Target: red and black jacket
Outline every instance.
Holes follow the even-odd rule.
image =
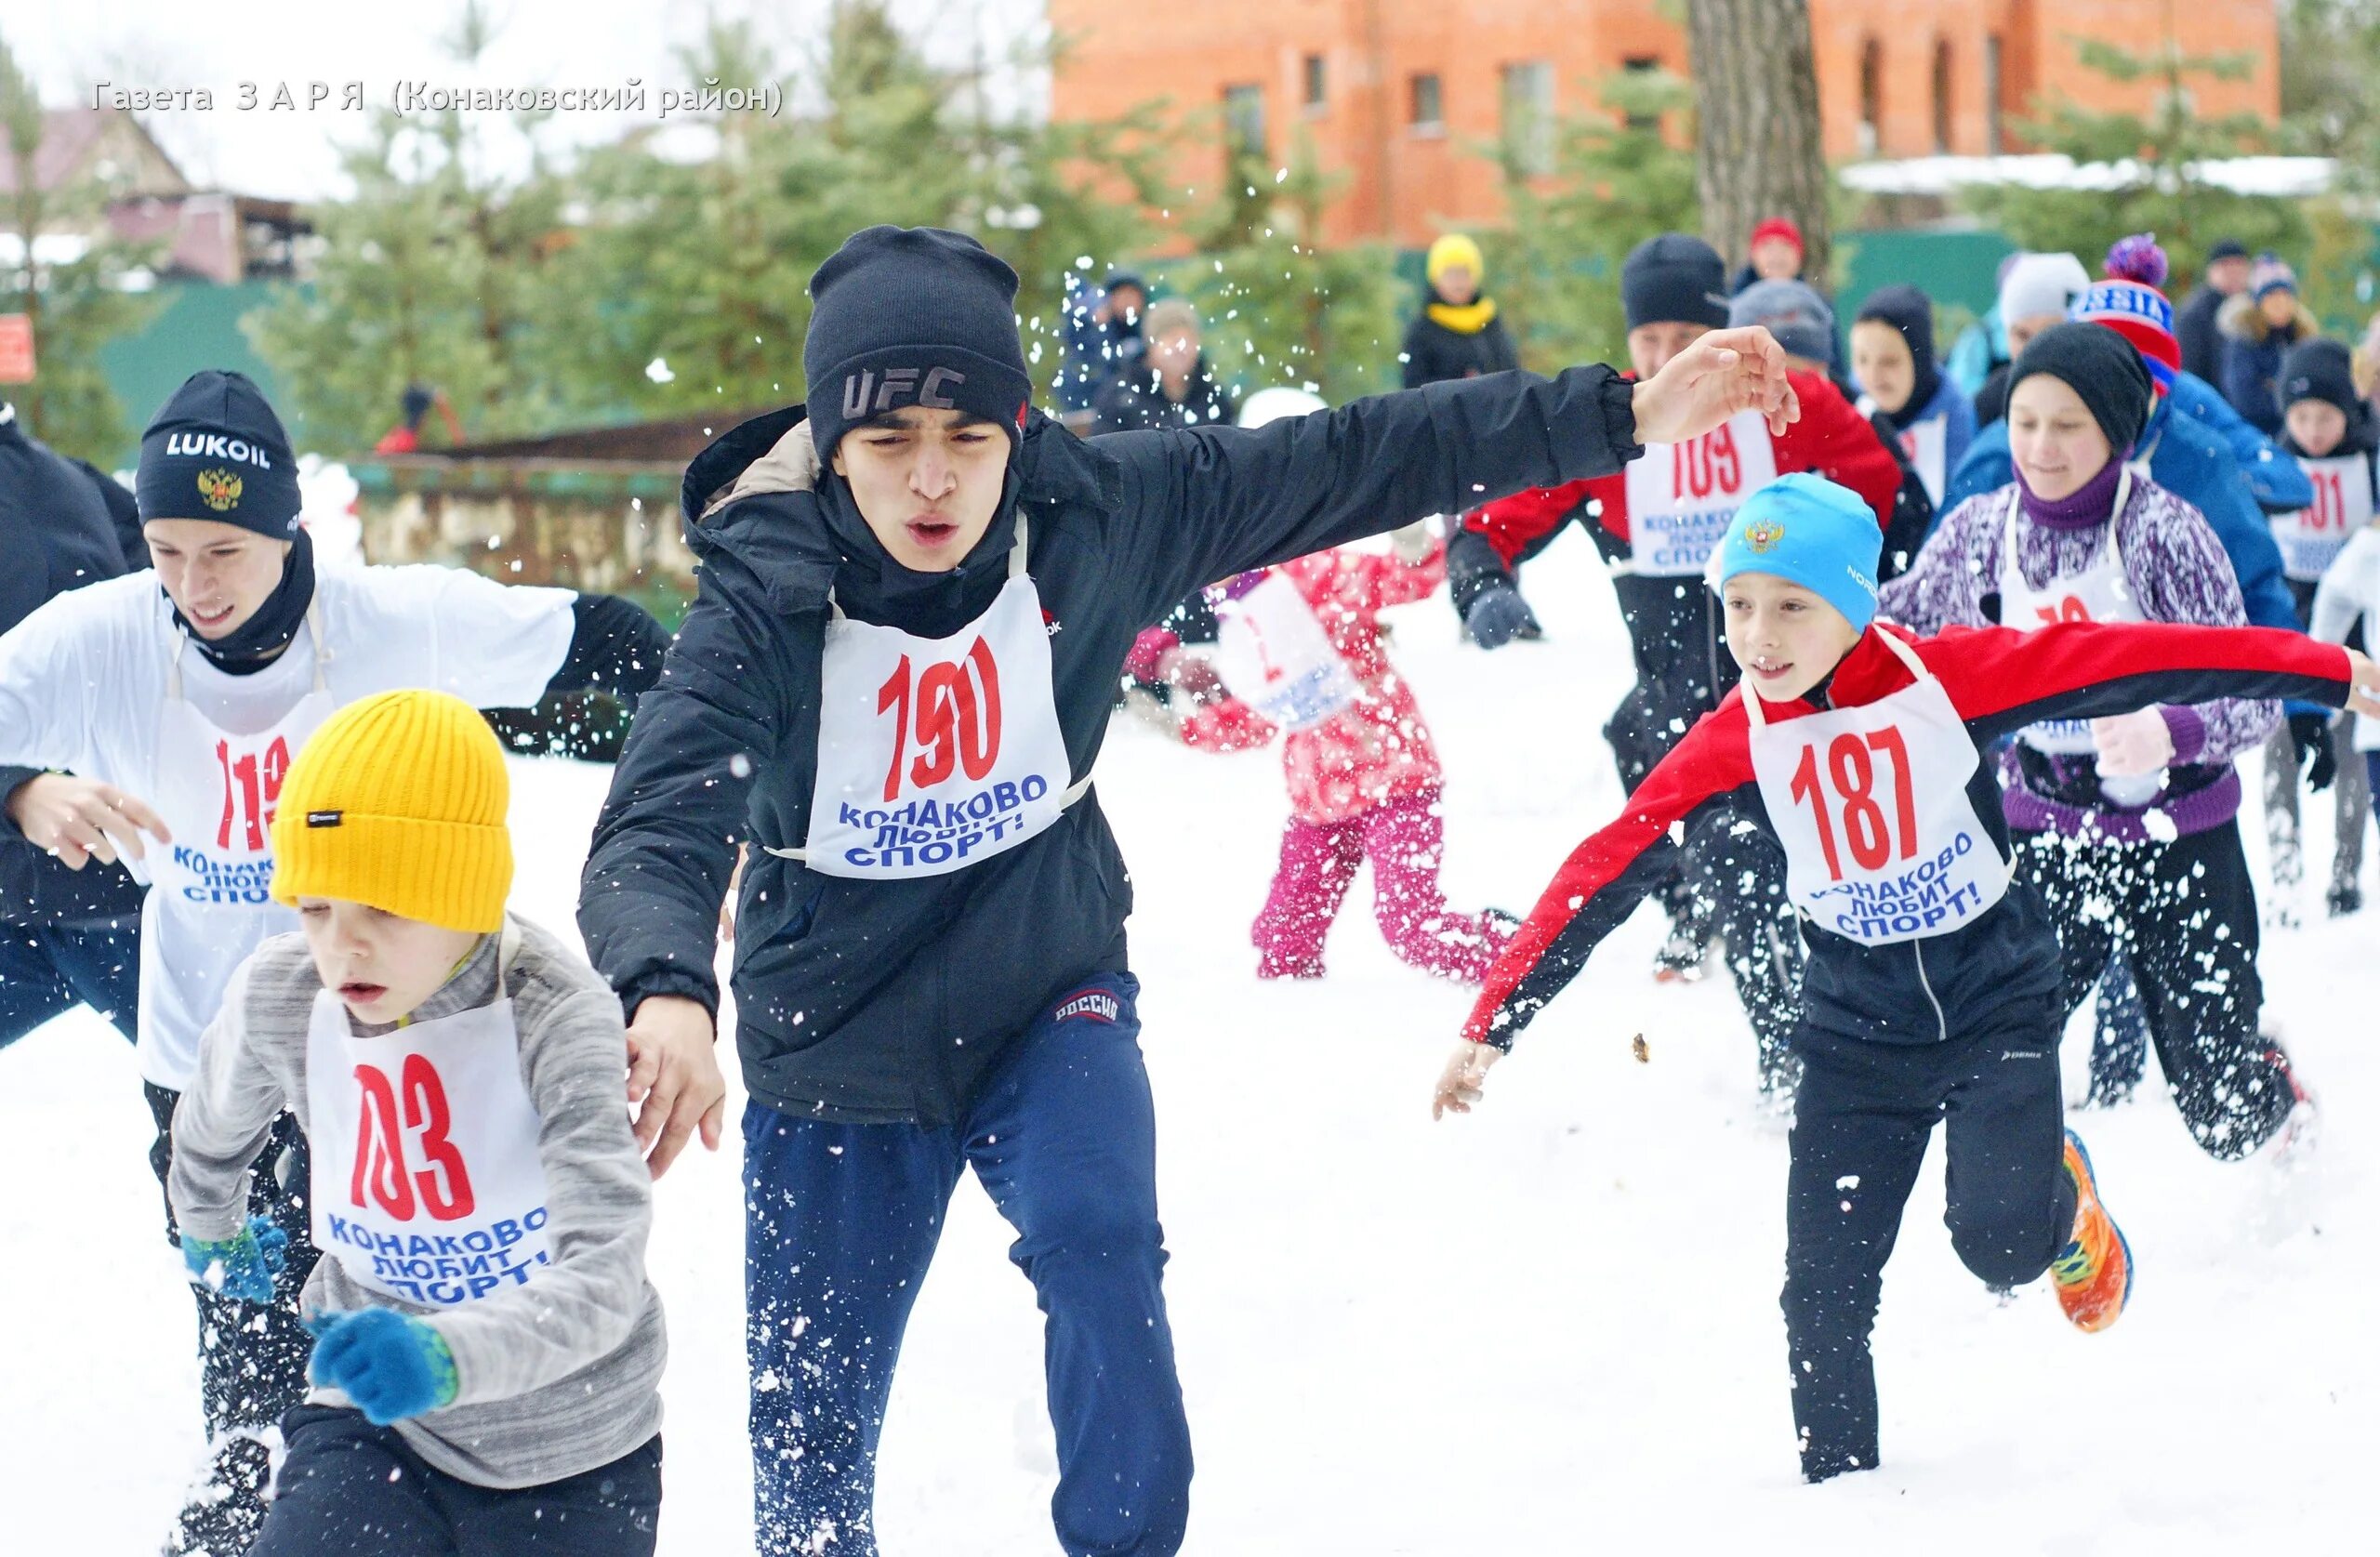
[[[1633,555],[1625,474],[1526,491],[1470,512],[1448,549],[1450,599],[1461,615],[1480,592],[1497,584],[1513,585],[1515,570],[1575,519],[1589,532],[1607,562],[1623,562]],[[1662,713],[1686,720],[1712,707],[1739,673],[1723,642],[1712,596],[1699,578],[1616,573],[1612,581],[1630,634],[1639,685],[1662,690],[1655,704]],[[1875,511],[1881,527],[1891,527],[1903,478],[1903,464],[1831,382],[1820,376],[1797,372],[1788,375],[1801,403],[1801,418],[1772,441],[1778,473],[1815,472],[1853,490]]]
[[[1911,684],[1911,673],[1876,637],[1887,629],[1912,643],[1960,714],[1978,749],[2038,719],[2092,718],[2222,697],[2284,698],[2343,706],[2350,692],[2346,652],[2281,629],[2070,622],[2029,632],[2005,628],[1954,629],[1921,641],[1898,628],[1871,627],[1810,698],[1765,709],[1773,723],[1810,715],[1824,707],[1865,706]],[[1595,947],[1662,878],[1682,836],[1746,820],[1775,836],[1753,771],[1739,690],[1699,721],[1630,797],[1620,817],[1573,850],[1488,977],[1463,1036],[1508,1049],[1521,1028],[1583,969]],[[1995,1009],[2024,1001],[2061,999],[2059,959],[2054,930],[2040,898],[2017,879],[1999,904],[1953,932],[1888,945],[1866,945],[1803,921],[1809,955],[1804,981],[1804,1022],[1831,1034],[1882,1042],[1924,1043],[1971,1031]],[[1980,763],[1967,788],[1977,814],[2005,859],[2010,850],[1991,764]]]

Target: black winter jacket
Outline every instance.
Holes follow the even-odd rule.
[[[1090,773],[1100,752],[1123,662],[1137,632],[1196,586],[1523,489],[1619,469],[1636,452],[1628,386],[1599,366],[1546,380],[1517,373],[1377,398],[1260,428],[1135,432],[1080,442],[1036,413],[1027,421],[1001,513],[959,569],[920,592],[912,576],[889,589],[888,566],[836,477],[819,475],[799,405],[745,423],[696,457],[683,482],[687,536],[699,560],[699,592],[654,689],[644,696],[590,849],[579,915],[589,950],[631,1014],[647,996],[684,995],[716,1009],[717,914],[743,840],[754,845],[742,883],[733,976],[743,1071],[751,1095],[777,1110],[853,1121],[955,1118],[1007,1043],[1067,986],[1125,967],[1130,882],[1093,790],[1031,840],[950,874],[892,882],[830,877],[762,851],[804,843],[814,779],[827,590],[851,617],[944,637],[982,614],[1001,586],[1017,518],[1028,521],[1030,571],[1050,625],[1054,697],[1073,773]]]
[[[1408,328],[1404,344],[1403,384],[1408,389],[1435,383],[1514,370],[1520,366],[1518,355],[1501,317],[1492,318],[1476,333],[1463,334],[1433,320],[1425,308]]]
[[[1117,373],[1102,385],[1094,398],[1093,435],[1133,430],[1175,429],[1236,423],[1238,404],[1230,392],[1214,379],[1202,354],[1192,372],[1183,401],[1173,402],[1164,393],[1158,373],[1140,363]]]

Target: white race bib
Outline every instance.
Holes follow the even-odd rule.
[[[2289,579],[2305,583],[2318,582],[2356,530],[2371,521],[2375,509],[2370,458],[2359,453],[2353,455],[2298,459],[2314,491],[2314,503],[2307,508],[2273,516],[2270,522]]]
[[[1627,465],[1624,478],[1632,548],[1631,571],[1643,575],[1699,577],[1737,510],[1751,494],[1774,481],[1778,473],[1773,442],[1763,415],[1746,411],[1699,438],[1682,443],[1647,445],[1641,455]]]
[[[1051,826],[1089,784],[1075,785],[1055,706],[1047,626],[1036,588],[1025,571],[1025,524],[1020,514],[1008,580],[987,612],[958,633],[940,640],[920,639],[897,628],[852,621],[837,609],[826,631],[816,770],[805,847],[777,852],[832,877],[890,880],[945,874],[1013,848]]]
[[[1294,732],[1313,728],[1355,702],[1361,689],[1313,610],[1292,580],[1276,571],[1236,599],[1228,599],[1215,608],[1219,622],[1215,666],[1233,696],[1251,706],[1266,719]]]
[[[1742,688],[1752,764],[1771,823],[1788,856],[1788,892],[1794,907],[1822,930],[1874,946],[1950,933],[1973,923],[2005,894],[2009,870],[1967,795],[1980,755],[1946,693],[1911,649],[1889,633],[1878,634],[1917,679],[1912,685],[1868,706],[1832,709],[1771,725],[1755,688]]]
[[[1932,504],[1938,510],[1942,503],[1947,473],[1947,415],[1939,415],[1921,420],[1897,434],[1901,449],[1919,476]]]
[[[2002,537],[1999,621],[2002,626],[2030,631],[2062,621],[2137,622],[2145,619],[2129,584],[2114,525],[2125,509],[2133,476],[2128,468],[2118,486],[2105,547],[2092,564],[2081,572],[2055,576],[2039,591],[2026,583],[2018,560],[2018,496],[2012,487],[2006,508]],[[2022,743],[2048,755],[2092,756],[2097,751],[2087,719],[2055,719],[2030,724],[2017,736]],[[2155,775],[2149,775],[2148,794],[2156,792]]]
[[[313,684],[278,719],[255,732],[238,732],[217,726],[183,696],[180,657],[188,640],[178,639],[160,714],[154,769],[147,797],[174,841],[151,847],[141,870],[151,885],[143,903],[138,1049],[144,1078],[180,1090],[194,1072],[199,1037],[217,1014],[232,972],[268,937],[298,928],[295,917],[270,899],[273,864],[271,827],[289,763],[335,706],[325,681],[318,605],[307,617],[314,658]]]
[[[512,1002],[501,993],[516,932],[508,923],[495,1003],[367,1037],[355,1036],[345,1007],[327,990],[315,997],[308,1036],[308,1139],[311,1162],[311,1222],[313,1241],[362,1286],[424,1307],[454,1306],[527,1284],[551,1261],[547,1182],[538,1148],[541,1119],[523,1084]]]

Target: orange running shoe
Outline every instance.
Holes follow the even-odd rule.
[[[2091,1160],[2078,1135],[2069,1128],[2066,1133],[2063,1165],[2076,1190],[2076,1210],[2070,1241],[2052,1261],[2051,1269],[2061,1307],[2069,1322],[2087,1333],[2102,1330],[2112,1325],[2126,1306],[2132,1284],[2133,1263],[2127,1239],[2098,1200]]]

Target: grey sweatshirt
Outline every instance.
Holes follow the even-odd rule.
[[[619,1000],[577,953],[543,930],[516,919],[522,937],[509,981],[523,1082],[540,1120],[538,1156],[547,1181],[550,1262],[530,1281],[456,1306],[434,1310],[394,1299],[350,1280],[336,1254],[325,1250],[302,1295],[308,1313],[388,1307],[425,1318],[450,1346],[459,1392],[453,1405],[397,1423],[397,1431],[431,1466],[477,1485],[511,1489],[561,1480],[616,1460],[657,1433],[666,1339],[660,1300],[643,1273],[651,1213],[651,1179],[630,1130],[624,1095],[626,1048]],[[301,933],[269,939],[235,973],[221,1009],[201,1041],[197,1075],[175,1113],[168,1192],[180,1232],[205,1241],[233,1238],[245,1223],[248,1169],[284,1108],[308,1120],[307,1040],[311,1009],[323,987]],[[492,935],[413,1016],[418,1022],[487,1005],[496,997],[498,937]],[[316,1388],[312,1402],[345,1406],[341,1392]],[[361,1037],[389,1029],[355,1028]]]

